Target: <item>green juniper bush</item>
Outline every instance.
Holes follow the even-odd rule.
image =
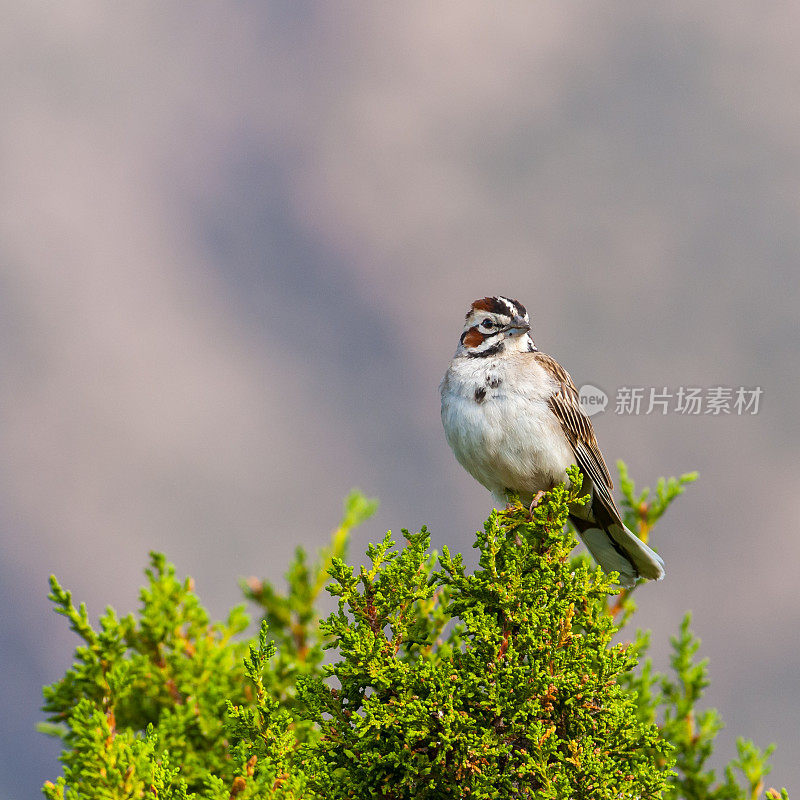
[[[45,733],[61,737],[63,775],[43,788],[50,800],[137,798],[227,800],[518,798],[684,798],[688,800],[736,800],[789,797],[765,786],[769,753],[744,740],[720,779],[708,765],[720,723],[716,712],[697,708],[709,678],[686,619],[673,643],[672,673],[658,676],[645,658],[649,636],[638,631],[629,644],[611,642],[635,611],[631,589],[618,594],[614,579],[584,556],[573,556],[574,532],[565,529],[570,505],[581,499],[580,472],[570,470],[571,485],[554,487],[532,510],[518,502],[491,515],[477,535],[478,565],[468,571],[460,555],[431,553],[428,532],[404,533],[402,546],[390,534],[367,550],[368,564],[355,570],[344,561],[349,532],[372,513],[376,505],[355,492],[346,500],[344,520],[313,564],[299,548],[289,570],[286,595],[261,580],[246,581],[242,588],[262,619],[258,635],[249,642],[245,635],[249,622],[243,607],[233,608],[226,621],[213,623],[195,595],[191,579],[180,580],[164,556],[152,553],[139,613],[120,618],[109,608],[93,628],[86,611],[52,577],[50,597],[82,641],[64,678],[45,688]],[[660,517],[694,475],[659,482],[655,494],[637,494],[622,465],[625,524],[646,540]],[[338,602],[336,610],[321,622],[315,607],[325,585]]]

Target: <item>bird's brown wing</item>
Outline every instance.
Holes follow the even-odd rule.
[[[576,457],[576,463],[584,474],[591,479],[594,489],[594,498],[599,501],[606,511],[619,520],[620,514],[613,497],[613,482],[598,446],[591,422],[581,409],[578,392],[570,376],[556,360],[545,354],[538,352],[534,355],[538,362],[556,381],[558,388],[548,401],[549,406],[560,422]]]

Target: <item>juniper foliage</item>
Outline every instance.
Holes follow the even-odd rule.
[[[299,549],[288,571],[286,595],[259,579],[243,583],[244,594],[257,608],[262,622],[255,640],[243,639],[249,620],[240,606],[223,622],[212,623],[196,596],[190,579],[181,581],[162,555],[152,553],[139,614],[120,618],[109,608],[93,628],[86,611],[51,577],[51,598],[82,642],[65,677],[45,689],[46,733],[63,738],[63,776],[43,787],[50,800],[89,800],[155,797],[168,800],[337,800],[347,798],[685,798],[689,800],[752,800],[763,795],[771,747],[762,752],[744,739],[720,781],[707,765],[720,724],[716,711],[697,709],[709,678],[686,619],[673,644],[672,673],[658,676],[645,658],[649,636],[639,631],[628,644],[611,641],[635,610],[631,592],[616,594],[611,577],[583,556],[572,556],[574,533],[564,530],[568,505],[580,500],[580,475],[575,469],[569,486],[555,487],[531,512],[518,503],[491,515],[473,545],[480,551],[477,568],[468,571],[460,555],[431,553],[428,531],[404,532],[402,547],[389,535],[368,550],[368,564],[355,570],[344,562],[349,531],[372,514],[375,504],[354,492],[346,501],[344,519],[314,563]],[[639,493],[624,471],[622,485],[627,522],[644,537],[693,476],[660,482],[654,495]],[[322,622],[315,608],[326,582],[339,606]],[[788,798],[770,789],[767,798]]]

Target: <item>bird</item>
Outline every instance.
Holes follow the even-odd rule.
[[[529,314],[521,302],[500,295],[475,300],[468,309],[457,349],[440,384],[442,422],[447,442],[461,466],[491,492],[496,508],[505,508],[508,502],[507,491],[514,491],[525,504],[535,503],[544,493],[567,480],[566,469],[576,463],[583,477],[583,491],[591,497],[586,505],[570,504],[569,518],[586,547],[605,572],[617,572],[619,586],[633,588],[638,579],[661,580],[665,575],[664,561],[626,526],[613,495],[613,482],[597,442],[590,418],[581,409],[578,390],[568,372],[552,357],[538,350],[532,338]]]

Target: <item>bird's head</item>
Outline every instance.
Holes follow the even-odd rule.
[[[530,329],[529,316],[524,306],[515,300],[500,296],[482,298],[473,302],[466,316],[463,330],[456,356],[483,357],[504,353],[536,351],[535,346],[529,334]]]

